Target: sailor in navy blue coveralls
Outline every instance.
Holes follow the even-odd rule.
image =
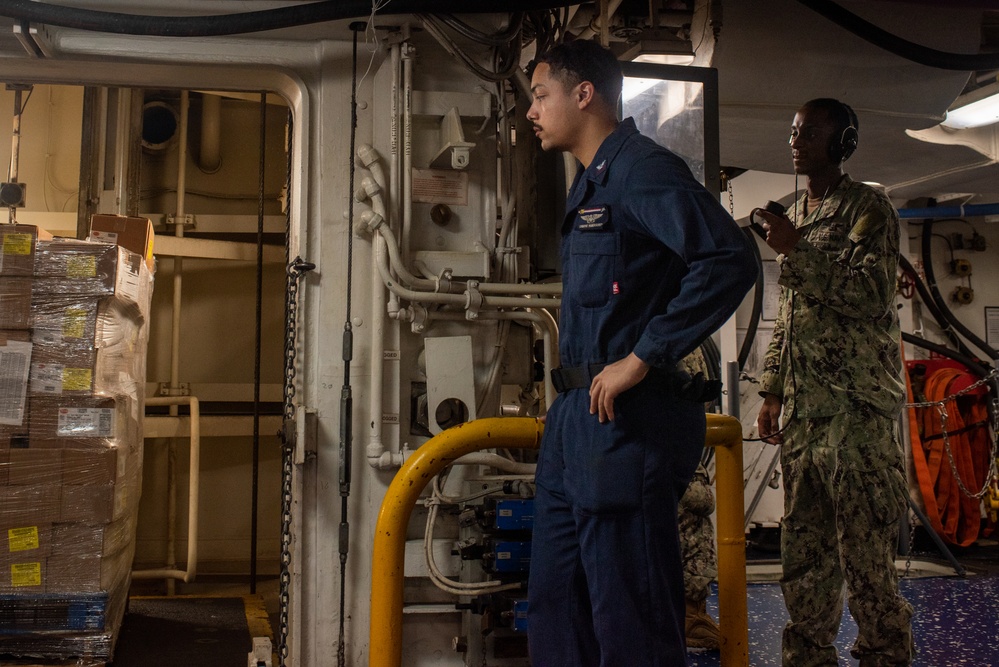
[[[549,408],[537,471],[536,513],[529,587],[529,634],[533,667],[674,667],[685,664],[683,581],[677,524],[677,504],[693,474],[705,442],[704,404],[677,396],[670,383],[678,363],[731,316],[754,281],[757,269],[747,239],[713,196],[696,181],[682,160],[639,133],[631,119],[625,120],[603,141],[588,167],[577,175],[569,194],[562,228],[563,292],[560,320],[560,363],[584,378],[579,387],[565,389]],[[644,380],[615,397],[613,419],[602,422],[591,410],[589,382],[605,365],[633,353],[652,368]]]

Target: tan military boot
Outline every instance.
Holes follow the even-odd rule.
[[[720,646],[720,638],[718,626],[712,617],[707,613],[705,601],[696,602],[686,599],[685,630],[687,648],[700,648],[712,650],[718,650]]]

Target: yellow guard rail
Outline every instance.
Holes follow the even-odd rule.
[[[369,667],[401,667],[405,541],[410,515],[423,490],[433,477],[456,459],[471,452],[495,448],[539,448],[543,426],[539,420],[528,418],[489,418],[478,420],[448,429],[419,447],[400,469],[389,486],[378,517],[373,547],[369,645]],[[732,417],[708,414],[706,444],[716,447],[716,488],[731,490],[717,496],[719,619],[721,634],[721,663],[723,667],[748,667],[748,620],[746,598],[744,511],[741,424]]]

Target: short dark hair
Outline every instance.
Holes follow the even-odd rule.
[[[559,81],[568,90],[585,80],[593,84],[596,91],[610,107],[615,108],[620,97],[623,83],[623,75],[619,62],[612,52],[591,40],[578,39],[560,43],[537,57],[535,64],[548,63],[553,78]]]
[[[807,108],[817,109],[826,111],[829,117],[836,123],[838,132],[841,133],[851,126],[859,132],[859,121],[853,109],[848,105],[836,99],[830,98],[817,98],[806,102],[803,106]]]

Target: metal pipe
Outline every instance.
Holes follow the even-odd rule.
[[[958,218],[978,216],[987,216],[999,214],[999,203],[990,203],[988,204],[974,204],[955,206],[916,208],[904,208],[898,209],[898,214],[901,219],[917,218],[922,219]]]
[[[405,42],[401,45],[403,74],[403,135],[402,168],[402,222],[400,236],[402,242],[401,253],[404,262],[408,257],[410,240],[412,213],[412,86],[412,67],[415,48],[409,43],[407,33]]]
[[[721,667],[749,667],[746,560],[746,543],[743,523],[744,509],[742,431],[741,423],[731,416],[707,414],[706,445],[715,447],[717,515],[719,616]]]
[[[206,93],[203,96],[201,118],[201,139],[199,155],[199,166],[202,171],[208,174],[216,173],[221,168],[221,110],[222,98],[218,95]]]
[[[182,237],[184,233],[186,183],[187,142],[189,113],[189,92],[183,89],[180,100],[180,114],[177,196],[174,228],[176,237]],[[179,390],[180,345],[181,327],[183,258],[178,256],[173,259],[173,281],[171,339],[171,367],[169,391],[173,394]],[[172,440],[168,448],[168,543],[167,564],[169,568],[175,568],[176,564],[175,544],[176,540],[176,445]],[[170,416],[178,416],[177,404],[171,404]],[[168,594],[172,595],[175,590],[173,579],[168,582]]]
[[[198,524],[200,479],[200,407],[199,400],[193,396],[183,397],[153,397],[144,399],[147,406],[175,406],[186,404],[190,406],[190,445],[189,470],[188,527],[187,570],[176,569],[175,564],[169,564],[167,568],[133,571],[132,575],[133,579],[169,579],[171,584],[176,578],[186,583],[195,580],[197,571],[199,522]],[[169,539],[175,539],[175,527],[171,523]],[[170,545],[171,552],[175,545]]]
[[[424,487],[435,475],[464,454],[486,449],[503,448],[537,449],[540,445],[543,426],[540,420],[531,418],[487,418],[456,426],[442,432],[419,447],[396,474],[387,491],[377,518],[372,557],[372,581],[370,603],[369,667],[400,667],[402,657],[403,590],[406,534],[411,513]]]

